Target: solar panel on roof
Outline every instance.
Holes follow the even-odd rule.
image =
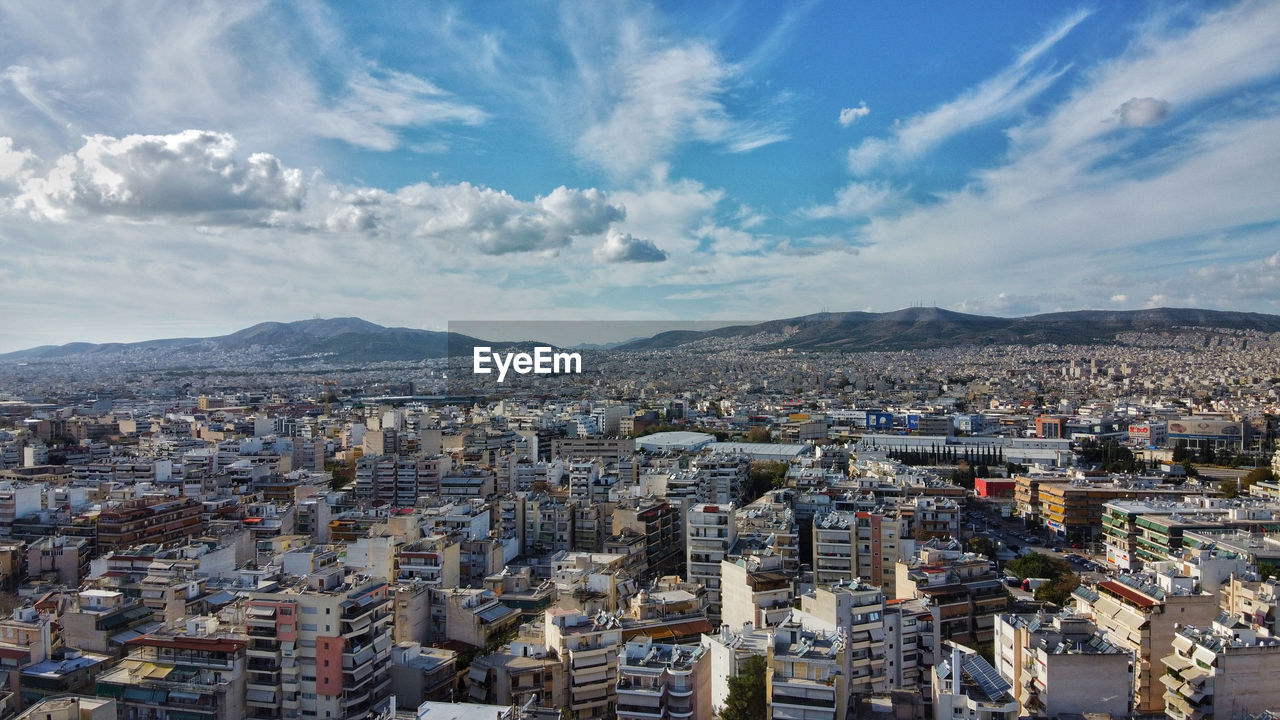
[[[1004,695],[1010,691],[1011,687],[985,659],[976,654],[965,656],[963,663],[963,670],[988,698],[994,700]]]

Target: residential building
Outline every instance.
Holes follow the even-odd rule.
[[[647,636],[626,643],[618,655],[617,706],[617,720],[668,720],[710,717],[710,664],[706,649],[698,645],[676,645],[656,643]]]
[[[206,718],[210,720],[240,720],[246,717],[246,688],[263,674],[278,674],[266,671],[250,672],[246,659],[247,639],[241,635],[223,630],[214,617],[194,619],[177,627],[169,626],[130,641],[128,654],[118,665],[98,677],[95,694],[116,700],[122,718],[145,718],[159,720],[184,720],[190,718]]]
[[[721,621],[731,627],[740,627],[747,623],[760,628],[772,627],[788,617],[793,604],[794,592],[793,576],[784,571],[783,557],[771,554],[756,555],[752,554],[731,560],[722,560],[720,564],[721,600]]]
[[[338,567],[276,590],[251,592],[245,604],[248,629],[248,668],[251,674],[247,695],[247,719],[264,720],[298,712],[308,717],[351,719],[366,718],[371,711],[383,705],[390,696],[392,592],[387,582],[348,583]]]
[[[1073,592],[1077,610],[1091,619],[1113,644],[1134,654],[1133,712],[1140,714],[1157,714],[1164,711],[1164,689],[1158,680],[1161,674],[1160,659],[1172,652],[1172,644],[1177,628],[1185,624],[1207,626],[1219,613],[1216,595],[1198,592],[1190,579],[1166,575],[1120,575],[1092,586],[1082,585]]]
[[[1055,717],[1101,712],[1117,717],[1130,713],[1134,665],[1132,652],[1109,641],[1089,619],[1067,610],[1055,616],[1002,614],[998,617],[995,626],[995,665],[1001,676],[1011,684],[1020,704],[1022,715]]]
[[[1242,624],[1229,621],[1225,623],[1215,622],[1208,626],[1182,625],[1175,631],[1171,653],[1161,658],[1164,670],[1160,680],[1164,690],[1165,714],[1172,720],[1211,720],[1215,718],[1238,718],[1280,708],[1280,684],[1275,682],[1275,669],[1280,666],[1280,638],[1260,636]]]
[[[1016,720],[1019,716],[1019,703],[1012,693],[1012,687],[984,658],[973,649],[957,643],[949,642],[942,648],[949,656],[933,667],[931,673],[931,692],[934,720],[954,720],[961,717],[970,720]]]
[[[726,505],[698,504],[691,507],[686,515],[685,536],[687,576],[688,581],[702,584],[707,589],[708,615],[714,626],[718,625],[721,617],[721,597],[720,562],[728,557],[736,536],[736,507],[731,503]]]

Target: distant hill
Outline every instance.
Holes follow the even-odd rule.
[[[972,315],[935,308],[910,308],[886,313],[824,313],[706,331],[674,330],[616,345],[613,349],[623,351],[672,348],[711,338],[742,339],[748,347],[844,351],[906,350],[985,344],[1090,344],[1115,342],[1118,334],[1127,332],[1186,333],[1191,327],[1215,331],[1248,330],[1280,334],[1280,316],[1254,313],[1169,308],[1129,311],[1078,311],[1009,318]],[[468,354],[477,343],[500,349],[529,346],[534,341],[493,342],[458,334],[378,325],[356,317],[280,322],[264,322],[224,336],[205,338],[174,338],[132,343],[71,343],[0,354],[0,362],[34,362],[70,359],[95,360],[127,359],[145,361],[155,366],[214,364],[229,353],[239,360],[271,361],[312,357],[330,362],[354,364],[391,361],[410,361]]]
[[[133,343],[73,343],[57,346],[44,346],[0,355],[0,361],[18,362],[80,358],[84,359],[147,356],[174,362],[199,362],[224,353],[259,355],[263,359],[311,356],[322,356],[328,361],[353,363],[416,360],[445,357],[451,352],[468,355],[472,346],[482,344],[503,347],[509,343],[492,343],[463,335],[396,327],[385,327],[357,318],[350,317],[286,322],[266,322],[223,336],[207,338],[184,338],[156,340]]]
[[[622,345],[616,349],[635,350],[671,348],[710,338],[742,338],[757,347],[844,351],[906,350],[988,344],[1090,344],[1115,342],[1119,333],[1134,332],[1170,333],[1196,328],[1219,330],[1251,330],[1269,333],[1280,333],[1280,316],[1241,312],[1164,308],[1128,311],[1079,311],[1044,314],[1019,318],[1005,318],[965,314],[937,308],[914,307],[885,313],[850,312],[817,314],[707,331],[672,331]]]

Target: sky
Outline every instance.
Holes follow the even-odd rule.
[[[841,310],[887,311],[918,304],[1003,317],[1088,308],[1198,307],[1280,314],[1280,2],[982,3],[710,2],[62,3],[0,2],[0,352],[47,344],[219,335],[263,321],[355,316],[386,325],[442,330],[455,321],[774,318]]]

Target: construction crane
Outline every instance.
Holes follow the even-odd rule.
[[[338,384],[335,380],[326,379],[321,381],[324,388],[324,401],[325,415],[330,416],[330,397],[337,398],[337,392]]]

